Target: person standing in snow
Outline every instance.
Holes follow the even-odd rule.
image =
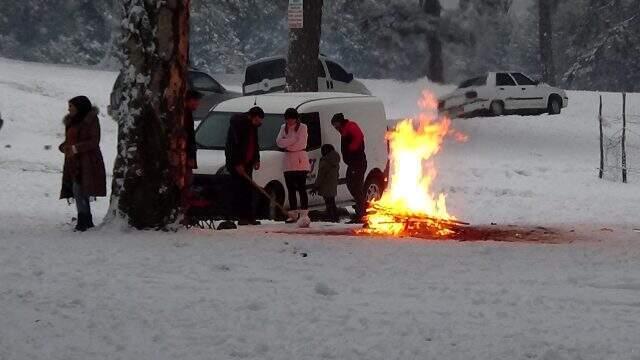
[[[58,148],[65,156],[64,161],[61,193],[59,198],[64,199],[74,198],[78,214],[77,219],[76,231],[85,231],[90,228],[94,227],[90,206],[90,197],[106,197],[106,176],[104,162],[99,145],[100,141],[100,128],[97,108],[93,107],[89,99],[84,96],[77,96],[68,101],[68,114],[64,118],[63,122],[65,126],[65,140]]]
[[[258,127],[260,127],[265,116],[264,112],[261,108],[256,106],[250,109],[248,113],[236,114],[231,117],[225,147],[226,167],[232,178],[232,190],[235,198],[234,207],[235,212],[238,217],[238,225],[258,225],[261,223],[255,219],[255,213],[253,196],[254,192],[252,181],[251,181],[253,170],[259,170],[260,166],[260,154],[258,134]]]
[[[317,176],[315,182],[311,191],[312,195],[316,193],[323,197],[326,208],[326,220],[332,222],[339,222],[338,211],[336,205],[335,198],[337,195],[337,190],[339,175],[340,162],[341,160],[340,155],[336,152],[334,147],[330,144],[324,144],[321,148],[321,152],[322,156],[319,162],[319,166]]]
[[[310,168],[309,158],[306,150],[307,146],[308,135],[307,126],[301,123],[299,117],[297,110],[293,108],[286,109],[284,116],[286,122],[282,125],[276,140],[278,147],[285,151],[284,162],[284,178],[288,193],[289,205],[289,212],[288,217],[285,222],[290,223],[295,222],[301,217],[308,217],[308,198],[306,190],[306,181]],[[300,206],[298,210],[297,194],[300,198]]]
[[[367,161],[365,151],[365,140],[364,135],[360,128],[356,123],[345,118],[342,113],[337,113],[332,118],[331,122],[334,127],[341,135],[341,151],[343,160],[347,165],[346,179],[347,187],[355,202],[355,210],[356,214],[350,223],[362,223],[365,212],[365,199],[363,191],[364,178],[367,167]]]

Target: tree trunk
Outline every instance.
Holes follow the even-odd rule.
[[[442,45],[440,37],[440,18],[442,9],[439,0],[420,0],[420,4],[425,14],[429,16],[434,28],[434,30],[427,35],[427,41],[429,52],[429,59],[426,73],[428,78],[432,81],[440,83],[444,83],[444,66],[442,56]]]
[[[189,47],[189,10],[190,0],[122,0],[121,7],[123,18],[121,39],[124,79],[123,88],[123,103],[118,112],[118,151],[114,168],[110,209],[106,221],[112,221],[117,218],[123,218],[132,226],[139,229],[166,229],[168,225],[175,224],[181,219],[181,193],[184,188],[187,171],[184,98],[185,94]]]
[[[542,69],[543,81],[552,85],[555,85],[555,68],[553,56],[553,40],[552,17],[552,7],[551,0],[538,0],[539,16],[539,39],[540,57],[542,65]]]
[[[313,92],[318,91],[318,75],[319,71],[318,67],[319,47],[321,35],[321,27],[323,0],[304,0],[303,5],[303,28],[299,29],[290,29],[289,40],[289,46],[286,75],[287,89],[288,92]]]

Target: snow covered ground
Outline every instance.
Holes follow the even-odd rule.
[[[598,180],[597,93],[570,92],[570,106],[559,116],[516,116],[454,120],[454,127],[470,136],[467,143],[448,142],[438,158],[440,172],[436,187],[447,192],[450,213],[475,224],[515,224],[559,228],[568,240],[562,244],[430,241],[422,240],[275,234],[285,226],[271,225],[228,232],[187,230],[176,233],[136,232],[110,228],[75,235],[67,223],[75,211],[58,198],[62,157],[56,149],[62,137],[61,120],[70,97],[85,93],[105,112],[115,73],[0,59],[0,112],[5,122],[0,135],[0,359],[548,359],[640,359],[640,233],[634,232],[640,211],[640,179],[632,177],[629,185]],[[389,119],[414,114],[417,97],[428,82],[403,83],[383,80],[367,80],[366,85],[386,102]],[[110,169],[115,155],[116,124],[102,116],[102,149]],[[605,113],[619,114],[620,94],[605,94]],[[640,95],[630,95],[629,113],[640,114]],[[102,198],[93,207],[97,218],[106,212],[107,202]],[[432,87],[436,93],[446,92],[448,87]]]

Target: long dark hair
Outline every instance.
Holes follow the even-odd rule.
[[[73,105],[76,108],[77,112],[71,119],[71,124],[77,123],[83,120],[92,109],[92,104],[90,100],[85,96],[77,96],[69,100],[69,103]]]
[[[295,129],[296,133],[299,129],[301,121],[300,120],[299,115],[296,109],[292,108],[289,108],[285,111],[284,116],[285,120],[295,118],[296,120],[296,124]],[[285,134],[288,134],[288,128],[285,122]]]

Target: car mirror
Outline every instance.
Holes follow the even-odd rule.
[[[348,81],[347,82],[349,83],[354,80],[354,75],[351,73],[349,73],[347,79]]]

